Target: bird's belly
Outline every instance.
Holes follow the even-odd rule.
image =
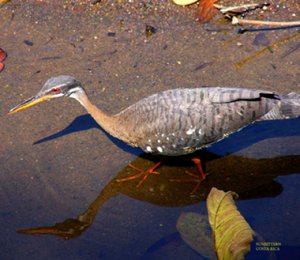
[[[137,145],[141,148],[146,152],[149,153],[164,155],[171,156],[177,156],[192,153],[215,141],[216,140],[206,140],[204,134],[203,136],[199,136],[192,138],[186,138],[182,137],[178,138],[173,136],[164,136],[164,135],[158,138],[150,138],[141,144]],[[216,138],[219,139],[221,138]]]
[[[146,148],[142,148],[146,153],[159,154],[159,155],[174,156],[178,156],[192,153],[196,151],[198,149],[194,147],[178,147],[178,148],[163,146],[153,147],[147,146]],[[198,148],[199,149],[202,147]]]
[[[151,134],[144,136],[140,140],[140,141],[135,144],[147,153],[159,154],[169,156],[176,156],[188,154],[192,153],[198,150],[208,146],[229,136],[233,131],[212,131],[206,127],[200,128],[188,128],[187,130],[175,132],[171,132]]]

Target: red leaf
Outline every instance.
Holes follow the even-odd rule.
[[[6,54],[3,49],[0,48],[0,62],[4,61],[6,57]]]
[[[196,16],[198,17],[200,22],[203,23],[207,22],[208,21],[215,15],[217,10],[215,9],[214,4],[214,0],[200,0]]]

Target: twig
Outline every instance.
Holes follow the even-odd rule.
[[[251,10],[253,10],[259,8],[263,8],[270,5],[269,3],[265,3],[261,4],[246,4],[238,6],[225,7],[221,5],[215,4],[214,5],[215,8],[219,9],[222,14],[228,13],[229,12],[234,13],[238,13],[238,14],[247,12]]]
[[[291,36],[283,39],[271,45],[265,47],[261,50],[241,61],[235,64],[236,69],[237,68],[240,68],[247,63],[255,59],[264,53],[264,52],[272,50],[279,47],[280,46],[291,40],[300,36],[300,32],[297,32]]]
[[[284,22],[280,22],[264,21],[256,20],[238,19],[239,18],[235,17],[236,16],[232,17],[232,24],[249,25],[263,25],[283,27],[287,27],[300,26],[300,21]]]

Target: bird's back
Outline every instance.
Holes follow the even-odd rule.
[[[264,116],[274,109],[279,101],[279,97],[275,94],[271,92],[239,88],[206,88],[182,89],[177,89],[165,91],[145,98],[139,101],[116,115],[120,121],[120,125],[124,126],[124,140],[132,145],[140,147],[145,151],[167,155],[180,155],[189,153],[208,145],[221,139]]]

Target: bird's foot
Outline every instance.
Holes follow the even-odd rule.
[[[192,177],[188,178],[178,179],[170,179],[171,182],[196,182],[196,184],[192,191],[191,190],[191,194],[194,194],[198,189],[201,184],[205,179],[207,175],[210,175],[207,173],[205,174],[202,167],[201,162],[201,160],[197,158],[193,158],[191,159],[196,165],[196,169],[197,167],[198,174],[195,174],[188,171],[184,172],[188,175]]]
[[[132,176],[124,178],[119,178],[115,180],[118,182],[130,181],[139,178],[140,176],[144,176],[143,177],[138,183],[136,186],[136,187],[140,187],[145,181],[148,177],[149,175],[154,174],[159,174],[159,172],[155,171],[161,163],[162,162],[157,162],[155,165],[148,169],[144,170],[141,169],[136,167],[131,164],[129,164],[129,168],[130,167],[140,172]]]

